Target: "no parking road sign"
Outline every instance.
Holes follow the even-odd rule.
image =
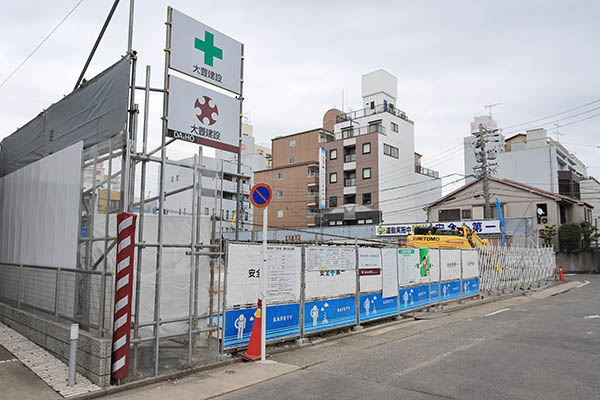
[[[263,208],[269,205],[272,198],[272,191],[269,185],[265,183],[259,183],[254,185],[250,193],[250,199],[253,205],[258,208]]]

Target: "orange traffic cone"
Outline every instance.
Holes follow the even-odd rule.
[[[560,281],[564,281],[563,271],[561,265],[559,268],[559,279]]]
[[[254,315],[254,320],[250,339],[247,351],[243,354],[239,356],[247,361],[257,361],[261,359],[261,313],[262,301],[258,299],[257,309]]]

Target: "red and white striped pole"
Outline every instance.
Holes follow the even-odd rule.
[[[117,257],[115,281],[114,325],[113,329],[112,350],[112,362],[111,375],[114,380],[122,379],[128,376],[129,368],[129,357],[132,291],[135,230],[136,224],[136,215],[128,213],[117,213],[117,225],[118,229],[117,238]]]

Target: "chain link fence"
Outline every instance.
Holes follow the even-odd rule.
[[[21,264],[12,264],[0,263],[0,299],[7,304],[11,305],[20,310],[30,311],[60,322],[79,322],[80,328],[101,337],[110,333],[111,316],[113,297],[113,281],[111,272]]]

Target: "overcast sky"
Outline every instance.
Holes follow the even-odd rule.
[[[244,110],[249,116],[258,142],[269,142],[272,137],[320,127],[324,111],[334,106],[341,108],[343,89],[346,109],[361,107],[360,80],[362,74],[382,68],[398,77],[398,105],[415,123],[416,151],[424,155],[424,166],[439,170],[442,175],[463,171],[462,141],[474,116],[486,113],[484,104],[503,103],[492,110],[502,128],[549,115],[600,99],[599,1],[440,1],[402,2],[350,1],[253,2],[215,1],[152,1],[137,1],[135,13],[134,48],[139,52],[138,83],[143,85],[145,64],[152,64],[152,85],[158,87],[162,84],[166,6],[170,5],[244,43],[246,59],[245,67]],[[38,51],[0,90],[0,140],[71,90],[111,5],[111,0],[86,0]],[[0,82],[4,80],[29,53],[76,4],[76,0],[22,1],[3,3],[3,22],[0,26]],[[599,117],[563,128],[560,140],[587,165],[591,175],[600,176],[600,149],[591,146],[600,144],[600,121]],[[122,1],[87,75],[88,79],[117,60],[126,51],[128,0]],[[152,143],[159,142],[161,99],[157,94],[152,99]],[[182,142],[174,152],[183,156],[190,147]],[[599,113],[595,111],[563,123]],[[521,127],[532,128],[539,125],[529,124]]]

